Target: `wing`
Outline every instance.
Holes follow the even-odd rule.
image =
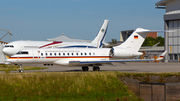
[[[72,65],[84,65],[97,64],[109,64],[115,62],[135,62],[148,61],[153,61],[156,59],[128,59],[124,60],[107,60],[103,61],[105,60],[99,61],[69,61],[69,64]]]

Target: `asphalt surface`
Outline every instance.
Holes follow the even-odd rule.
[[[132,62],[130,63],[124,63],[126,64],[118,63],[113,63],[113,65],[108,65],[100,66],[100,71],[112,71],[129,72],[146,73],[160,73],[164,72],[162,73],[169,72],[180,72],[180,64],[179,62],[175,62],[163,63],[165,62],[157,63],[146,63],[136,62]],[[23,72],[68,72],[77,71],[82,72],[81,67],[73,67],[57,66],[50,66],[36,65],[32,65],[35,66],[48,67],[48,69],[38,70],[26,70]],[[19,73],[19,71],[10,71],[10,73]],[[93,71],[91,66],[90,68],[89,66],[89,71]],[[1,71],[1,73],[4,73],[4,71]]]

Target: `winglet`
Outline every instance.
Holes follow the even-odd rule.
[[[166,54],[168,52],[166,51],[162,53],[159,57],[160,58],[155,59],[158,60],[162,60]]]

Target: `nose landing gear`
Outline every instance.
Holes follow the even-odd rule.
[[[24,69],[21,63],[20,66],[19,71],[20,73],[24,72]]]

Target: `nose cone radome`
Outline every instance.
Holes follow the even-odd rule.
[[[10,49],[4,48],[3,48],[2,52],[6,55],[10,56],[13,55]]]

